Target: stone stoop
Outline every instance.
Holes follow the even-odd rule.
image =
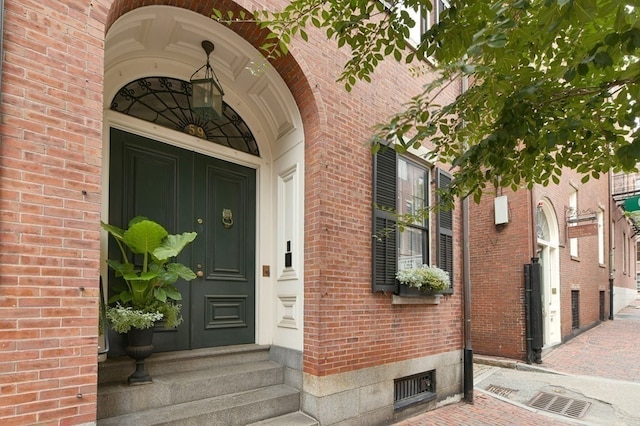
[[[131,386],[126,384],[127,377],[135,370],[135,362],[127,357],[110,359],[99,365],[98,380],[97,417],[99,426],[116,425],[187,425],[201,426],[218,425],[245,425],[281,417],[281,422],[267,424],[313,425],[307,416],[300,412],[300,392],[284,383],[284,367],[269,360],[269,346],[243,345],[229,347],[154,354],[145,360],[145,367],[153,379],[153,383]]]
[[[277,417],[252,423],[246,426],[319,426],[319,422],[316,420],[300,411],[292,413]]]

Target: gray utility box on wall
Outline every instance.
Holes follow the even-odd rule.
[[[494,199],[495,215],[495,225],[505,224],[509,222],[508,201],[507,196],[499,196]]]

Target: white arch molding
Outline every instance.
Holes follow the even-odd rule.
[[[256,302],[256,343],[278,345],[302,351],[303,279],[304,145],[304,137],[301,115],[290,91],[278,73],[268,64],[259,75],[252,72],[252,64],[264,60],[257,50],[229,28],[190,10],[168,6],[145,6],[121,16],[108,31],[105,41],[102,219],[108,218],[109,129],[113,127],[186,149],[256,169],[257,181]],[[239,151],[109,110],[111,101],[120,88],[138,78],[156,76],[172,77],[188,81],[195,70],[204,64],[206,57],[201,45],[202,40],[210,40],[216,45],[210,60],[225,91],[225,101],[242,117],[252,131],[260,151],[260,158]],[[278,271],[280,257],[284,257],[284,240],[291,241],[293,265],[285,271]],[[277,217],[291,217],[286,230]],[[263,266],[270,266],[270,276],[263,276]],[[103,234],[102,253],[106,253],[107,239]]]
[[[561,343],[561,303],[559,260],[559,228],[556,214],[549,200],[543,199],[538,203],[536,217],[538,256],[541,264],[542,286],[542,300],[544,331],[544,348]]]

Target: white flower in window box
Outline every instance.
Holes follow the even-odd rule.
[[[422,267],[405,269],[397,272],[396,277],[400,284],[400,294],[403,294],[403,290],[408,290],[412,288],[418,289],[420,294],[431,295],[440,293],[450,287],[450,278],[448,272],[434,266],[422,265]]]

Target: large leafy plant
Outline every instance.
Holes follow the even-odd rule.
[[[174,285],[180,278],[188,282],[197,276],[191,269],[180,263],[171,261],[190,243],[196,238],[197,233],[193,232],[171,235],[158,223],[138,215],[130,221],[127,230],[102,222],[102,227],[115,239],[121,254],[121,260],[107,259],[108,266],[115,271],[116,276],[123,279],[112,284],[111,290],[114,294],[109,298],[109,303],[113,309],[121,307],[130,307],[132,311],[142,314],[156,312],[161,314],[167,327],[177,326],[182,320],[179,314],[180,306],[175,302],[181,300],[182,296]],[[122,328],[112,320],[115,330],[126,333],[127,327]]]

